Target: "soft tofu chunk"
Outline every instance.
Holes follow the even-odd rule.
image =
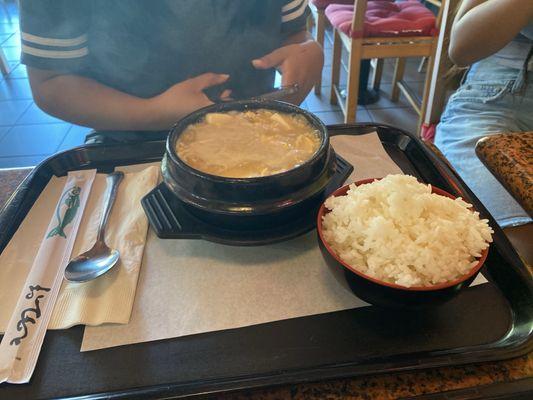
[[[223,113],[210,113],[205,116],[205,121],[209,124],[221,124],[227,122],[231,122],[233,118],[233,117],[227,114]]]
[[[288,117],[285,117],[277,113],[274,113],[271,117],[271,119],[278,122],[285,128],[290,129],[291,127],[290,123],[285,119]]]

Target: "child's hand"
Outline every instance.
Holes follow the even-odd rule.
[[[251,61],[255,68],[262,69],[276,68],[282,75],[282,86],[286,86],[298,84],[299,90],[296,94],[290,95],[286,100],[295,104],[300,104],[305,98],[311,89],[318,80],[322,71],[323,61],[323,55],[322,50],[318,44],[311,39],[306,42],[288,45],[277,49],[261,58]]]
[[[224,74],[206,73],[174,85],[161,94],[150,99],[156,111],[159,120],[158,125],[170,127],[177,121],[192,112],[196,110],[214,103],[206,96],[203,90],[210,87],[222,84],[228,80],[229,75]],[[225,89],[220,98],[225,99],[229,98],[231,92]]]

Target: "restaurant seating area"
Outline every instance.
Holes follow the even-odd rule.
[[[330,102],[341,106],[346,124],[356,122],[356,106],[358,102],[362,61],[371,59],[375,61],[373,85],[376,89],[380,84],[384,59],[395,59],[395,67],[390,96],[394,103],[398,101],[400,90],[413,106],[420,118],[418,126],[422,126],[427,106],[429,89],[432,76],[432,68],[436,53],[440,22],[443,14],[439,11],[437,19],[432,12],[420,2],[358,1],[356,10],[353,4],[331,4],[325,10],[325,14],[334,32],[334,40],[332,60],[332,86],[330,92]],[[403,80],[406,57],[421,56],[428,59],[423,98],[419,102]],[[341,57],[343,50],[348,53],[346,93],[344,97],[339,88],[341,67],[345,67]]]

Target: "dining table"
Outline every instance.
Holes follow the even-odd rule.
[[[477,155],[487,168],[533,219],[533,132],[505,132],[487,136],[479,140],[475,149]],[[518,250],[526,265],[531,266],[533,262],[533,248],[531,239],[533,235],[533,224],[528,224],[507,229],[506,233],[509,239]]]
[[[527,212],[531,217],[533,215],[533,132],[526,132],[501,133],[484,137],[476,144],[476,153],[481,160],[498,180]]]
[[[353,377],[255,389],[219,394],[215,398],[228,399],[364,399],[404,399],[408,398],[425,399],[464,399],[497,398],[532,398],[533,394],[533,352],[519,357],[500,361],[409,371]],[[12,169],[0,169],[0,210],[18,186],[32,170],[32,168],[16,168]],[[499,146],[508,145],[503,143],[490,147],[489,151],[500,152]],[[485,159],[490,169],[491,156]],[[527,260],[527,265],[531,266],[531,260]]]

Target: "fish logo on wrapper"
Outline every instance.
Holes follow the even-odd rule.
[[[66,239],[66,235],[64,231],[66,227],[74,218],[78,210],[80,204],[79,195],[80,197],[81,188],[78,186],[74,186],[66,191],[61,198],[59,203],[56,209],[56,217],[59,224],[49,232],[46,237],[47,239],[56,236],[60,236]],[[61,210],[65,207],[67,208],[61,218]]]

